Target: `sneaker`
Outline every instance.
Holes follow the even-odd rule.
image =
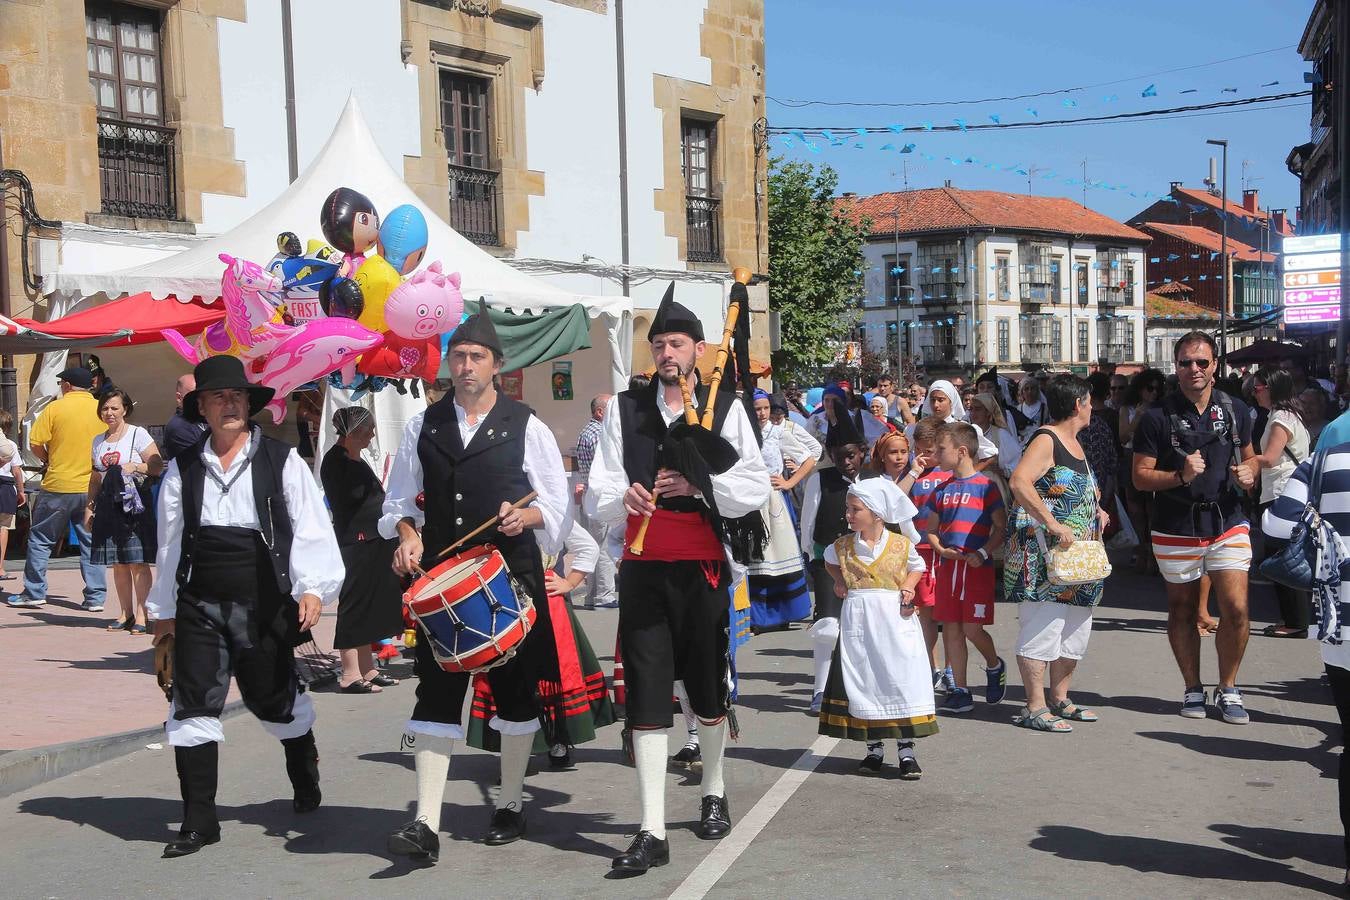
[[[810,715],[814,716],[818,716],[820,713],[823,701],[823,692],[818,692],[814,694],[810,707]]]
[[[94,613],[103,612],[105,607],[103,603],[92,603],[86,600],[81,606],[82,609],[88,612]]]
[[[1185,691],[1180,711],[1182,717],[1197,719],[1202,719],[1206,717],[1206,696],[1203,686],[1193,688],[1189,688]]]
[[[46,601],[33,598],[25,594],[10,595],[6,601],[6,605],[12,608],[34,608],[44,606]]]
[[[898,764],[899,776],[902,780],[919,780],[922,776],[922,769],[916,759],[913,755],[901,756]]]
[[[614,599],[594,602],[594,608],[599,609],[604,609],[619,608],[619,599]]]
[[[957,688],[948,694],[944,700],[938,707],[938,712],[956,714],[968,713],[974,709],[973,696],[967,688]]]
[[[1216,687],[1213,694],[1213,703],[1221,713],[1224,721],[1230,724],[1249,724],[1250,716],[1244,708],[1240,691],[1236,688],[1222,688]]]
[[[883,756],[879,753],[873,753],[869,752],[860,762],[858,766],[858,773],[864,775],[876,775],[881,773],[883,768]]]
[[[689,742],[678,752],[672,758],[671,762],[677,768],[693,770],[696,766],[701,767],[702,763],[700,745],[694,742]]]
[[[945,673],[943,670],[933,670],[933,689],[935,694],[941,695],[947,693]]]
[[[1005,661],[1000,657],[997,666],[993,669],[986,668],[987,687],[986,692],[986,702],[993,704],[1001,702],[1006,694],[1007,667]]]
[[[943,686],[942,693],[946,694],[958,690],[954,678],[954,674],[950,666],[946,666],[942,671]]]

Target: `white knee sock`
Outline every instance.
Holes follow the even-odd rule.
[[[443,798],[454,741],[447,737],[418,734],[416,740],[415,760],[418,790],[416,817],[425,819],[428,828],[434,833],[439,831]]]
[[[724,796],[725,790],[723,779],[723,758],[728,729],[728,722],[724,719],[716,725],[708,725],[700,720],[698,725],[703,763],[701,786],[702,796]]]
[[[665,840],[666,836],[665,823],[665,780],[668,747],[667,730],[634,730],[633,737],[635,763],[637,771],[641,818],[640,830],[650,831],[657,839]]]
[[[535,736],[533,733],[519,735],[513,734],[500,734],[501,747],[500,762],[501,787],[497,803],[497,810],[512,808],[518,811],[523,808],[522,794],[524,781]]]
[[[839,623],[837,618],[820,619],[812,628],[813,644],[813,659],[815,670],[814,694],[819,694],[825,691],[832,655],[839,636]]]
[[[686,693],[683,689],[683,683],[676,681],[677,689],[676,694],[685,722],[687,733],[687,744],[697,745],[699,741],[698,732],[698,720],[694,714]]]

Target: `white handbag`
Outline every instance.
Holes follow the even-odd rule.
[[[1075,540],[1066,546],[1048,549],[1043,528],[1038,526],[1035,530],[1038,542],[1045,558],[1048,582],[1057,586],[1071,586],[1102,581],[1111,574],[1112,568],[1103,542],[1095,538]]]

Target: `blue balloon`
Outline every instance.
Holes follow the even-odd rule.
[[[814,410],[821,405],[824,391],[823,387],[813,387],[806,391],[804,398],[804,404],[810,410]]]
[[[391,211],[380,226],[378,242],[380,255],[401,275],[409,275],[421,262],[428,244],[428,228],[424,215],[414,206],[405,203]]]

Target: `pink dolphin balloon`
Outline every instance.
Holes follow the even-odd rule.
[[[277,395],[267,406],[275,423],[283,422],[286,412],[286,398],[299,386],[323,377],[353,362],[362,353],[380,345],[384,338],[351,319],[335,317],[310,321],[298,327],[270,351],[260,371],[250,377],[254,382],[274,389]]]

